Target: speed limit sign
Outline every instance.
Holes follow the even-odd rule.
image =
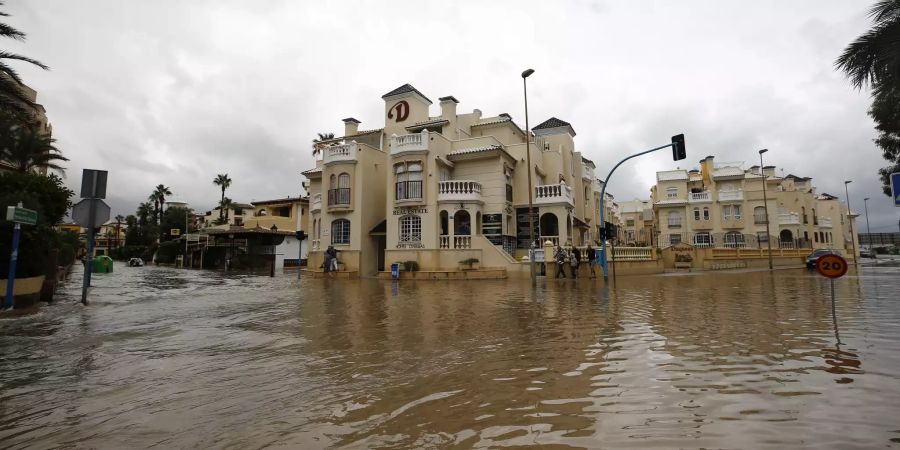
[[[828,254],[819,257],[816,263],[816,269],[819,274],[832,279],[839,278],[846,274],[848,267],[846,260],[841,256],[833,254]]]

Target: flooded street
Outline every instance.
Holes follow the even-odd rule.
[[[95,276],[90,307],[77,304],[81,278],[76,274],[56,303],[31,316],[0,321],[0,448],[423,448],[552,445],[589,448],[725,447],[730,448],[884,448],[900,444],[900,267],[864,267],[837,281],[836,322],[833,317],[827,280],[804,270],[621,278],[607,290],[588,280],[568,281],[542,280],[534,293],[527,280],[456,282],[391,282],[273,278],[148,267],[117,267],[115,274]]]

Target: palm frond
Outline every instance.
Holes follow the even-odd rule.
[[[38,61],[31,58],[16,54],[3,51],[0,51],[0,59],[7,59],[23,61],[30,63],[39,67],[45,70],[49,70],[50,68],[42,63]]]
[[[25,33],[21,32],[14,28],[6,24],[0,23],[0,36],[5,37],[11,38],[20,41],[24,41],[25,37],[26,37]],[[0,15],[4,16],[8,16],[8,14],[0,13]]]

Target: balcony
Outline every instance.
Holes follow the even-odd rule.
[[[328,189],[328,207],[339,206],[349,206],[351,197],[350,192],[350,188],[338,188],[334,189]]]
[[[418,201],[423,198],[422,181],[402,181],[395,184],[395,201]]]
[[[472,242],[471,236],[467,235],[453,236],[443,235],[439,237],[439,247],[442,249],[470,249]]]
[[[322,205],[322,194],[315,194],[311,197],[310,204],[310,212],[315,213],[321,211]]]
[[[543,185],[535,187],[535,194],[534,205],[556,204],[563,203],[574,207],[574,200],[571,187],[565,184],[554,184],[552,185]]]
[[[819,222],[819,227],[822,228],[832,228],[832,219],[830,218],[821,218],[817,221]]]
[[[743,191],[741,190],[727,191],[723,191],[719,190],[718,193],[718,199],[721,203],[721,201],[744,201]]]
[[[778,221],[780,225],[800,225],[800,214],[791,212],[793,213],[778,213]]]
[[[690,193],[688,198],[690,203],[708,202],[712,202],[712,197],[709,191],[704,191],[702,192],[694,192]]]
[[[427,130],[424,130],[420,133],[400,135],[391,135],[391,144],[390,155],[397,155],[409,152],[422,152],[428,150],[429,134]]]
[[[325,165],[338,162],[355,162],[357,158],[358,147],[356,142],[352,141],[351,143],[345,144],[327,146],[323,148],[323,161]]]
[[[439,182],[438,197],[439,202],[481,201],[481,193],[482,187],[479,182],[471,180],[451,180]]]

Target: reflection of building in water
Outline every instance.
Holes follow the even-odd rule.
[[[761,175],[759,165],[744,169],[742,163],[716,163],[711,155],[700,161],[700,169],[663,171],[657,173],[657,183],[651,190],[661,247],[686,242],[698,247],[767,248],[770,239],[772,248],[837,248],[849,253],[852,249],[850,224],[859,214],[848,212],[846,205],[836,197],[825,193],[818,194],[810,178],[791,175],[778,177],[773,166],[763,167]],[[769,234],[766,233],[766,206],[768,210]],[[766,194],[763,193],[763,178],[766,182]]]
[[[431,100],[408,83],[384,95],[384,127],[359,131],[359,119],[344,118],[345,135],[318,143],[321,156],[315,168],[302,172],[309,179],[311,239],[311,267],[317,267],[317,260],[328,245],[335,245],[347,270],[370,276],[393,262],[415,260],[422,270],[457,269],[460,260],[476,258],[486,267],[505,267],[526,254],[529,244],[529,196],[533,197],[535,236],[543,242],[582,245],[597,239],[599,227],[599,184],[594,174],[596,165],[576,150],[573,125],[553,117],[534,127],[531,146],[533,192],[528,192],[525,131],[506,112],[487,118],[477,109],[467,113],[457,113],[458,100],[452,96],[441,97],[439,115],[430,116]]]

